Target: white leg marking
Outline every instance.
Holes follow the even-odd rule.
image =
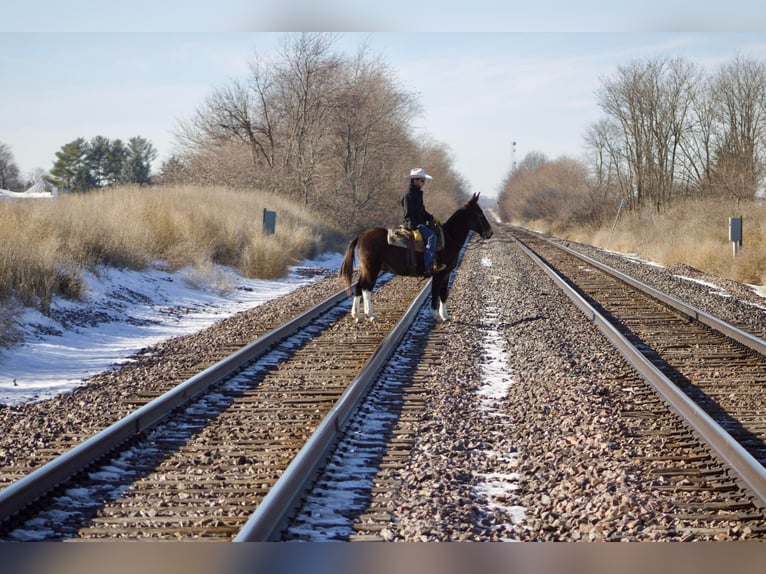
[[[351,316],[357,321],[361,320],[362,314],[361,308],[362,304],[362,296],[354,296],[351,311]]]
[[[371,291],[363,290],[362,294],[364,303],[364,311],[367,316],[369,320],[375,320],[376,318],[373,312],[371,298]]]
[[[450,321],[453,319],[450,315],[447,310],[446,304],[445,302],[440,300],[439,303],[439,313],[443,321]]]
[[[443,320],[438,310],[438,308],[435,308],[431,307],[430,310],[431,315],[434,320],[438,323],[442,322]]]

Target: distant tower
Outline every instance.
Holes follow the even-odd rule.
[[[512,141],[512,158],[511,156],[512,164],[512,172],[515,172],[516,168],[516,141]]]

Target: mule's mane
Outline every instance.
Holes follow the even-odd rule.
[[[458,209],[450,216],[445,224],[450,224],[455,218],[468,210],[469,208],[478,203],[478,194],[475,194],[471,199]]]

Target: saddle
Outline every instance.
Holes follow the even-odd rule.
[[[400,227],[387,229],[387,243],[392,246],[407,249],[407,266],[410,270],[410,275],[417,275],[415,252],[421,253],[425,251],[425,242],[419,230],[409,230],[401,225]],[[437,253],[443,249],[444,245],[444,235],[440,224],[434,230],[437,236]]]
[[[393,246],[410,249],[417,252],[424,252],[425,248],[425,242],[419,230],[409,230],[402,226],[395,228],[391,228],[387,230],[387,243]],[[441,226],[437,225],[435,229],[437,236],[437,252],[443,249],[444,245],[444,236]]]
[[[424,251],[425,243],[420,232],[417,230],[409,230],[402,226],[398,228],[391,228],[387,230],[387,244],[398,247],[411,249],[415,251],[422,252]]]

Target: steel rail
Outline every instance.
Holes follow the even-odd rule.
[[[297,506],[306,487],[313,479],[324,460],[380,371],[393,353],[430,293],[431,281],[429,279],[401,318],[354,379],[271,489],[239,532],[232,542],[264,542],[278,540],[280,533],[286,526],[291,514]]]
[[[32,503],[47,492],[125,442],[163,419],[175,408],[189,401],[207,388],[239,370],[243,364],[252,362],[281,340],[289,336],[348,297],[347,289],[343,289],[284,324],[259,337],[244,347],[182,383],[58,457],[54,459],[0,491],[0,522]]]
[[[708,326],[734,340],[761,354],[766,355],[766,341],[717,318],[682,301],[662,292],[602,263],[563,245],[553,242],[546,238],[539,238],[567,252],[585,262],[651,296],[683,314],[688,317]]]
[[[232,542],[265,542],[278,540],[280,532],[286,527],[306,488],[316,475],[332,446],[340,436],[365,395],[375,381],[378,374],[395,351],[399,343],[429,295],[432,281],[428,280],[402,317],[385,338],[308,440],[235,537]],[[474,233],[471,233],[459,255],[458,266],[461,261]]]
[[[743,481],[757,498],[761,504],[766,505],[766,469],[703,410],[678,388],[648,359],[634,346],[603,316],[599,313],[559,274],[521,241],[516,239],[522,249],[562,290],[587,317],[595,324],[622,355],[674,410],[680,414],[701,437],[729,466]],[[702,316],[714,319],[709,325],[723,323],[703,313]],[[650,288],[649,294],[653,296],[657,291]],[[691,308],[680,302],[683,306]]]

